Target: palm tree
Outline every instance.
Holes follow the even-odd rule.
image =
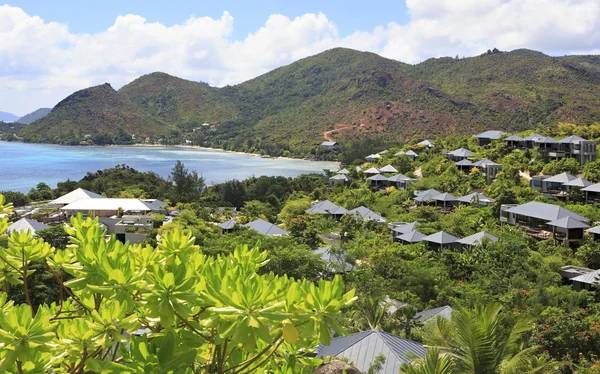
[[[561,364],[546,361],[535,356],[540,347],[534,346],[525,349],[522,343],[523,335],[532,329],[532,321],[525,319],[520,319],[513,323],[500,313],[502,307],[498,303],[486,306],[479,305],[472,311],[461,309],[454,311],[450,320],[438,318],[434,327],[429,349],[425,358],[416,360],[400,372],[411,374],[439,374],[443,373],[472,374],[493,374],[542,373],[551,367]]]

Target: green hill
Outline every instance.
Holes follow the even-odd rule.
[[[476,57],[459,59],[447,58],[430,59],[419,64],[410,65],[365,52],[337,48],[298,61],[238,85],[217,88],[159,73],[142,76],[116,92],[109,87],[101,86],[81,91],[64,100],[46,117],[25,128],[21,133],[29,141],[64,142],[63,137],[73,133],[116,132],[156,137],[169,135],[173,141],[193,140],[195,144],[251,152],[276,154],[308,155],[322,140],[331,139],[344,143],[356,139],[376,139],[385,143],[401,142],[416,137],[429,137],[446,134],[470,134],[486,129],[519,130],[554,124],[561,121],[585,124],[600,120],[600,73],[600,56],[551,57],[535,51],[517,50],[510,52],[491,51]],[[215,125],[195,131],[202,122]]]
[[[30,124],[37,120],[42,118],[44,117],[51,112],[52,108],[40,108],[22,117],[15,121],[21,124]]]

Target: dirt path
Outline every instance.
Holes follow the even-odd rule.
[[[323,137],[328,141],[335,141],[331,134],[335,132],[342,131],[353,127],[350,125],[343,125],[345,126],[340,126],[331,130],[323,132]]]

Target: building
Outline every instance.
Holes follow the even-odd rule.
[[[336,149],[337,149],[337,142],[333,141],[325,141],[320,144],[320,147],[331,150]]]
[[[218,227],[221,228],[222,232],[223,233],[227,233],[233,231],[238,223],[237,222],[236,220],[232,219],[228,220],[228,221],[218,224]]]
[[[104,218],[100,219],[100,222],[106,225],[108,232],[115,235],[116,239],[124,243],[127,242],[134,244],[142,242],[147,238],[147,236],[153,228],[152,217],[144,215],[132,215],[130,216],[124,216],[118,219],[114,225],[108,219]]]
[[[422,344],[387,333],[377,330],[370,330],[332,339],[329,345],[325,346],[321,345],[317,348],[316,353],[317,357],[323,358],[330,357],[346,360],[353,363],[355,367],[365,374],[378,355],[383,354],[386,359],[379,374],[398,374],[401,366],[412,361],[414,356],[424,357],[425,353],[425,348]]]
[[[434,189],[428,189],[430,190],[420,191],[415,191],[415,196],[413,199],[417,204],[417,205],[428,202],[434,201],[434,197],[439,195],[442,193]]]
[[[438,232],[427,236],[421,240],[429,243],[431,248],[439,248],[440,252],[444,248],[456,248],[460,246],[457,243],[458,238],[450,234],[443,231]]]
[[[367,178],[370,182],[371,183],[371,187],[377,188],[384,187],[388,184],[388,178],[384,176],[381,174],[377,174]]]
[[[488,240],[492,242],[498,242],[499,238],[485,231],[482,231],[477,233],[458,240],[456,241],[461,245],[467,247],[473,247],[481,245],[482,241]]]
[[[286,236],[290,233],[269,222],[259,219],[248,223],[243,226],[251,229],[258,232],[263,235],[268,236]]]
[[[398,241],[404,244],[413,244],[421,242],[427,235],[424,234],[416,230],[415,230],[404,233],[400,233],[399,235],[394,236],[393,240]]]
[[[537,147],[546,157],[557,160],[562,158],[569,157],[577,159],[582,168],[587,163],[596,159],[597,147],[596,141],[585,139],[576,135],[572,135],[559,140],[538,134],[533,134],[524,138],[521,138],[515,135],[503,139],[511,149],[524,149]]]
[[[14,232],[26,232],[28,231],[35,235],[36,231],[43,230],[50,227],[50,226],[28,218],[23,218],[13,223],[7,228],[6,232],[9,236]]]
[[[51,205],[56,205],[60,207],[63,207],[76,201],[82,199],[104,199],[105,197],[101,195],[95,193],[81,188],[78,188],[50,202]]]
[[[337,219],[341,218],[344,214],[348,213],[348,210],[335,204],[328,200],[323,200],[325,201],[317,202],[313,203],[311,207],[305,211],[305,213],[312,214],[316,214],[329,215]]]
[[[121,216],[125,214],[132,215],[143,215],[149,212],[153,211],[153,204],[149,204],[139,199],[115,198],[103,198],[85,198],[77,200],[64,206],[59,210],[63,211],[67,216],[72,216],[78,213],[82,213],[84,215],[91,213],[91,217],[102,217]]]
[[[352,264],[347,262],[345,258],[345,252],[339,252],[333,251],[331,246],[328,246],[316,249],[311,252],[320,256],[321,258],[327,265],[328,272],[331,274],[345,273],[351,271],[354,267]]]
[[[398,152],[393,156],[405,156],[413,160],[414,161],[418,156],[419,155],[415,152],[411,150],[407,151],[402,151]]]
[[[348,214],[352,214],[363,220],[368,221],[375,221],[378,223],[385,223],[386,219],[377,213],[376,213],[369,209],[363,206],[359,207],[348,211]]]
[[[383,167],[378,169],[380,173],[398,173],[398,170],[394,167],[391,165],[389,164]]]
[[[482,133],[475,135],[475,136],[478,140],[480,146],[490,145],[492,141],[500,139],[502,136],[506,134],[505,132],[496,130],[489,130]]]
[[[595,203],[600,204],[600,183],[598,183],[583,188],[582,191],[585,193],[585,197],[586,203]]]
[[[336,175],[329,178],[329,184],[332,186],[339,182],[343,184],[346,184],[350,180],[348,176],[344,174],[336,174]]]
[[[453,310],[452,306],[447,305],[440,307],[431,309],[420,312],[417,313],[414,318],[416,320],[419,322],[424,323],[430,320],[436,319],[439,317],[450,320]]]
[[[476,162],[472,162],[467,159],[462,159],[462,160],[455,162],[455,164],[459,170],[463,171],[465,174],[469,174],[474,168],[478,168],[481,172],[487,184],[491,184],[496,178],[498,173],[501,169],[501,164],[496,163],[488,159],[484,159]]]
[[[467,159],[469,157],[473,157],[474,153],[467,149],[463,148],[460,148],[453,151],[447,152],[446,155],[450,160],[455,161],[459,161]]]
[[[434,145],[433,141],[429,139],[426,139],[416,144],[427,148],[433,148],[434,146]]]
[[[375,162],[381,158],[381,155],[379,154],[372,154],[364,158],[369,162]]]
[[[388,184],[391,186],[393,186],[398,189],[406,189],[409,187],[410,183],[414,182],[416,179],[410,178],[402,174],[398,174],[387,178]]]
[[[459,204],[460,203],[467,204],[475,204],[481,206],[488,206],[494,203],[496,201],[493,199],[489,198],[482,194],[478,192],[474,192],[474,193],[469,194],[462,197],[458,199]]]
[[[574,266],[565,266],[561,268],[560,273],[563,278],[564,282],[572,284],[574,290],[580,291],[581,290],[587,290],[591,291],[597,289],[598,289],[600,282],[600,270],[595,270],[587,268]]]

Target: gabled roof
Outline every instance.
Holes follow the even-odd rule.
[[[418,231],[414,230],[409,232],[396,236],[396,239],[398,239],[402,241],[410,243],[414,243],[421,242],[426,236],[426,235]]]
[[[373,167],[363,171],[364,174],[379,174],[379,170]]]
[[[591,186],[594,184],[593,183],[583,178],[577,178],[563,184],[566,186],[575,187],[586,187]]]
[[[336,174],[341,174],[345,175],[351,173],[345,168],[342,169],[336,172]]]
[[[557,140],[553,138],[548,136],[549,137],[544,137],[536,138],[534,141],[537,143],[558,143],[558,140]]]
[[[336,174],[336,175],[329,178],[330,181],[336,181],[338,180],[349,181],[349,178],[344,174]]]
[[[567,216],[554,221],[548,222],[547,225],[555,227],[567,229],[587,228],[591,227],[589,225],[585,223],[568,216]]]
[[[417,313],[414,318],[420,322],[424,322],[429,319],[435,317],[440,316],[446,319],[450,319],[453,311],[453,308],[448,305],[444,306],[427,310]]]
[[[471,203],[477,200],[480,202],[488,203],[492,203],[496,200],[487,197],[484,195],[478,192],[474,192],[474,193],[469,194],[462,197],[458,199],[458,201],[466,203]]]
[[[405,234],[415,230],[415,228],[418,224],[417,220],[413,222],[404,224],[405,225],[396,226],[393,230],[393,232],[400,234]]]
[[[400,152],[395,153],[394,156],[399,156],[407,154],[403,151],[398,151]]]
[[[440,245],[455,243],[458,239],[456,237],[443,231],[438,232],[430,235],[423,238],[422,240],[425,241],[437,244],[442,244]]]
[[[595,183],[597,184],[593,184],[582,189],[583,191],[594,192],[600,192],[600,183]]]
[[[562,183],[562,184],[566,183],[575,179],[577,179],[577,177],[571,174],[567,173],[563,173],[544,179],[543,182],[546,183],[552,182],[553,183]]]
[[[489,130],[476,135],[475,136],[476,138],[483,139],[489,139],[494,140],[499,139],[503,134],[504,136],[505,132],[496,130]]]
[[[576,135],[573,135],[569,136],[559,140],[559,142],[565,144],[578,143],[581,141],[586,141],[586,139]]]
[[[459,167],[462,166],[473,166],[473,163],[467,159],[465,159],[455,162],[455,165]]]
[[[414,199],[415,201],[420,202],[429,201],[434,199],[432,198],[440,194],[440,192],[434,189],[431,189],[423,191],[419,191]]]
[[[469,245],[473,246],[480,245],[483,239],[486,238],[490,239],[492,242],[496,242],[500,239],[499,238],[491,234],[484,231],[482,231],[477,233],[458,240],[456,241],[459,243],[465,245]]]
[[[365,159],[369,160],[374,159],[378,159],[382,156],[378,154],[372,154],[370,155],[365,157]]]
[[[384,332],[376,330],[368,330],[370,331],[361,332],[350,335],[332,339],[330,345],[326,346],[321,345],[316,348],[317,357],[331,357],[344,358],[353,363],[356,368],[362,372],[367,372],[370,366],[378,355],[382,353],[386,358],[380,374],[396,374],[399,372],[401,365],[412,361],[412,353],[422,358],[425,354],[425,348],[422,344]]]
[[[431,148],[432,146],[433,148],[434,144],[431,140],[427,139],[426,139],[416,144],[426,146]]]
[[[337,271],[346,272],[353,270],[353,265],[345,261],[345,252],[341,253],[333,253],[330,246],[320,248],[312,250],[314,254],[320,255],[321,259],[329,264],[328,269],[332,272],[339,272]]]
[[[508,141],[521,141],[526,140],[516,135],[512,135],[507,137],[503,140]]]
[[[103,196],[95,193],[81,188],[78,188],[50,202],[50,204],[57,205],[66,205],[74,202],[81,199],[98,198],[106,198]]]
[[[379,172],[382,173],[398,173],[398,170],[394,167],[393,166],[388,164],[388,165],[385,166],[379,169]]]
[[[259,219],[245,224],[244,226],[256,231],[264,235],[273,236],[282,236],[289,235],[289,232],[288,232],[269,222]]]
[[[534,201],[506,209],[507,212],[533,218],[535,218],[547,221],[554,221],[569,216],[579,221],[586,222],[590,219],[579,215],[561,206]]]
[[[234,228],[237,223],[237,221],[232,219],[225,222],[219,224],[218,227],[219,227],[224,230],[229,230]]]
[[[473,166],[478,167],[485,167],[489,166],[500,165],[500,164],[494,162],[486,158],[479,161],[473,162]]]
[[[408,181],[412,181],[416,179],[410,178],[402,174],[398,174],[387,178],[388,181],[393,182]]]
[[[23,231],[25,232],[30,231],[32,234],[39,230],[47,229],[49,226],[34,220],[27,218],[23,218],[10,225],[7,229],[7,233],[9,234],[13,232],[18,232]]]
[[[457,157],[469,157],[473,155],[474,153],[471,151],[467,149],[463,148],[460,148],[455,150],[447,153],[449,155]]]
[[[600,234],[600,226],[595,226],[597,227],[593,227],[586,230],[586,232],[594,234]]]
[[[536,141],[536,140],[541,138],[545,138],[544,136],[536,133],[533,134],[528,136],[524,138],[523,139],[523,140],[528,141]]]
[[[376,154],[383,155],[389,152],[389,150],[384,150],[379,152]]]
[[[600,269],[590,272],[586,273],[570,279],[571,282],[577,282],[587,284],[594,284],[598,282],[598,278],[600,278]]]
[[[439,201],[457,201],[458,199],[457,197],[451,194],[446,192],[433,197],[434,200]]]
[[[376,174],[366,179],[373,181],[388,181],[388,178],[380,174]]]
[[[409,150],[404,153],[404,155],[411,157],[417,157],[418,155],[419,154],[413,151],[414,150]]]
[[[363,206],[358,207],[347,212],[350,214],[354,214],[357,215],[363,219],[366,220],[374,220],[380,222],[385,222],[386,220],[382,216]]]
[[[118,198],[103,198],[86,198],[80,199],[61,208],[61,210],[70,211],[116,211],[120,209],[124,211],[150,211],[154,209],[140,199]]]
[[[304,211],[307,213],[326,214],[342,215],[348,212],[346,209],[335,204],[328,200],[324,200],[324,201],[313,203],[311,207]]]

